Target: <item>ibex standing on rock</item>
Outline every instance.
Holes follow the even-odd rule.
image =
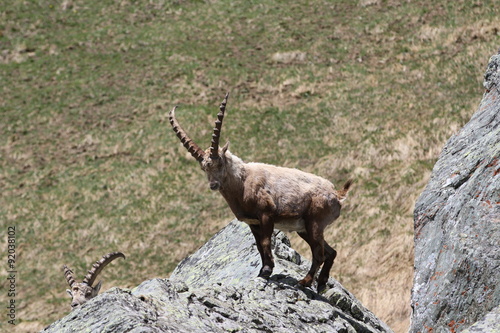
[[[175,117],[176,106],[169,112],[169,119],[174,131],[186,149],[200,163],[202,170],[207,174],[210,190],[219,190],[237,219],[248,224],[255,238],[262,261],[259,277],[268,278],[273,273],[274,261],[271,250],[271,238],[274,228],[284,231],[296,231],[310,246],[313,257],[312,265],[308,273],[299,283],[303,286],[310,287],[319,268],[323,264],[318,280],[318,291],[324,290],[337,252],[324,241],[324,229],[339,217],[342,203],[346,196],[353,181],[347,181],[342,190],[335,190],[334,185],[325,179],[315,175],[298,170],[259,163],[246,163],[228,151],[229,142],[219,149],[219,141],[228,95],[226,93],[216,120],[210,148],[204,151],[194,142],[180,126]]]
[[[98,293],[101,287],[101,280],[94,287],[92,286],[95,280],[104,267],[114,260],[121,257],[121,258],[125,259],[125,255],[120,252],[114,252],[105,255],[100,260],[93,264],[92,268],[88,272],[84,279],[81,283],[76,282],[73,276],[73,272],[65,265],[63,267],[64,273],[67,281],[71,289],[66,290],[72,299],[71,306],[74,308],[84,303],[98,295]]]

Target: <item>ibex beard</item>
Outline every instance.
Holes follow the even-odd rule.
[[[294,231],[307,242],[311,249],[313,260],[309,272],[298,284],[308,287],[312,285],[315,276],[322,264],[323,266],[317,279],[318,291],[324,290],[337,253],[324,239],[324,230],[339,217],[342,204],[352,184],[352,180],[348,180],[341,190],[336,190],[333,184],[324,178],[295,169],[281,167],[260,163],[246,163],[228,150],[229,142],[220,149],[219,140],[228,97],[226,93],[217,117],[210,147],[205,152],[194,142],[180,126],[175,117],[176,106],[169,112],[169,119],[174,131],[186,149],[200,164],[208,179],[210,189],[219,191],[225,199],[237,219],[248,224],[255,238],[262,262],[259,277],[269,278],[274,268],[274,261],[271,249],[271,239],[274,228],[284,231]]]

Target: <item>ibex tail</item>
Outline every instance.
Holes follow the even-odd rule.
[[[340,202],[343,202],[347,197],[347,195],[354,181],[353,179],[349,179],[344,185],[343,189],[338,191],[337,190],[337,195]]]

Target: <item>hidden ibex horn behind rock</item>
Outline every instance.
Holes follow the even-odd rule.
[[[63,267],[65,277],[71,289],[66,289],[72,299],[71,306],[74,308],[79,306],[98,295],[101,285],[101,280],[95,286],[91,286],[94,284],[95,280],[104,267],[114,260],[121,257],[121,258],[125,259],[125,255],[120,252],[115,252],[104,255],[101,259],[94,263],[92,267],[81,283],[75,281],[72,271],[65,264]]]
[[[228,151],[229,142],[219,149],[220,135],[228,97],[227,93],[221,104],[213,132],[211,145],[205,152],[193,141],[181,127],[175,117],[176,106],[169,112],[169,119],[174,131],[186,149],[200,163],[202,170],[207,174],[210,190],[219,190],[237,219],[248,224],[254,236],[262,261],[259,277],[268,278],[273,273],[274,261],[271,250],[271,238],[274,228],[284,231],[296,231],[310,246],[313,258],[310,270],[298,284],[309,287],[321,265],[323,266],[318,278],[318,291],[324,290],[337,253],[324,239],[324,229],[339,217],[342,203],[346,199],[352,180],[347,181],[341,190],[335,190],[334,185],[325,179],[318,176],[295,169],[281,167],[260,163],[246,163]]]

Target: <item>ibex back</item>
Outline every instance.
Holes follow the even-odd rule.
[[[169,112],[169,119],[174,131],[184,146],[200,164],[202,169],[207,174],[210,190],[219,190],[237,219],[248,224],[254,236],[262,261],[262,267],[258,275],[266,279],[273,273],[274,261],[271,250],[271,238],[274,228],[284,231],[296,231],[310,246],[313,258],[312,265],[307,275],[299,283],[304,286],[311,286],[319,267],[324,264],[317,281],[319,292],[324,289],[337,252],[324,240],[324,229],[339,217],[342,202],[346,197],[352,182],[347,180],[342,190],[336,190],[331,182],[318,176],[295,169],[281,167],[260,163],[246,163],[228,151],[229,142],[219,149],[219,141],[228,95],[226,94],[217,117],[210,147],[205,152],[194,142],[180,126],[175,117],[176,106]]]

